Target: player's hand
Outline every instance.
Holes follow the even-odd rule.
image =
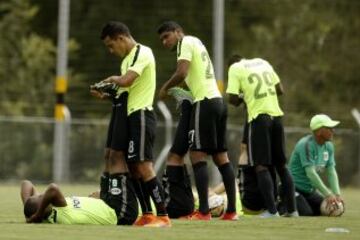
[[[111,76],[103,80],[102,81],[102,82],[109,83],[115,83],[116,84],[117,83],[116,78],[116,76]]]
[[[101,99],[105,99],[109,97],[109,94],[99,91],[92,89],[91,88],[90,93],[91,95],[97,98]]]
[[[335,197],[337,202],[341,202],[344,206],[344,201],[340,195],[336,195]]]
[[[42,222],[42,218],[36,211],[36,213],[31,216],[31,217],[26,219],[26,222],[29,223],[40,223]]]
[[[100,191],[98,190],[96,191],[95,191],[89,194],[88,197],[99,199],[100,199]]]
[[[337,197],[333,195],[328,195],[330,196],[326,197],[327,204],[329,205],[336,204],[337,200]]]

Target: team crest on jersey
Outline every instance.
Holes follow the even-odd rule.
[[[328,151],[324,151],[323,154],[323,159],[324,161],[328,161],[329,159],[329,155]]]

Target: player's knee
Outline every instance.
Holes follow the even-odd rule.
[[[256,166],[255,167],[255,171],[258,173],[262,171],[267,171],[268,169],[269,168],[265,165],[258,165]]]

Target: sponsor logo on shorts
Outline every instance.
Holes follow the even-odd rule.
[[[117,187],[118,186],[118,182],[117,179],[112,179],[112,187]]]
[[[111,188],[110,192],[111,192],[112,195],[120,195],[122,191],[120,190],[122,189],[116,188]]]

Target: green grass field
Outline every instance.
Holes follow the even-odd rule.
[[[360,193],[360,189],[344,189],[343,193],[346,203],[346,212],[341,218],[319,217],[282,218],[276,219],[260,219],[256,217],[244,217],[236,222],[226,222],[215,219],[209,222],[195,222],[179,220],[173,222],[173,227],[161,229],[135,227],[76,225],[67,226],[63,225],[39,224],[25,224],[22,212],[22,206],[19,194],[19,187],[14,185],[1,185],[0,190],[1,201],[0,208],[0,240],[25,239],[32,239],[36,240],[47,239],[57,240],[72,239],[80,240],[103,239],[146,240],[155,239],[160,240],[164,239],[169,240],[176,239],[183,240],[192,239],[200,240],[204,239],[208,240],[245,239],[289,239],[293,240],[300,239],[310,239],[312,240],[323,239],[329,240],[334,239],[360,239],[360,207],[358,204]],[[66,196],[73,195],[83,196],[96,189],[96,186],[86,185],[60,185]],[[349,229],[350,233],[331,233],[325,232],[326,228],[337,227]],[[38,190],[44,190],[41,186]]]

